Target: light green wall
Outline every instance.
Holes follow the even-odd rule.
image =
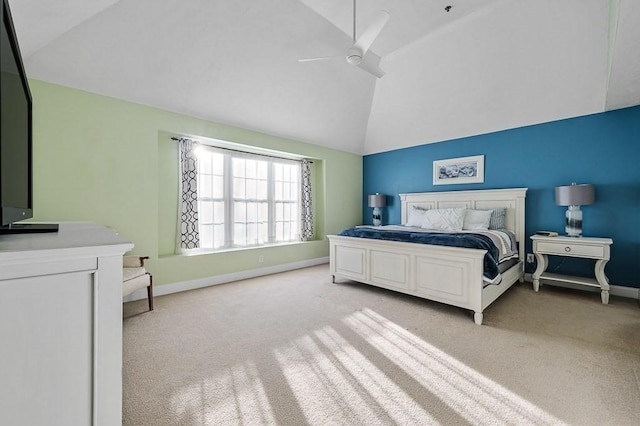
[[[154,283],[161,284],[178,282],[324,257],[328,255],[328,246],[325,236],[359,223],[362,216],[362,156],[263,134],[39,81],[31,80],[30,85],[34,102],[34,221],[92,221],[112,227],[135,244],[134,252],[151,256],[149,267],[154,274]],[[225,140],[300,155],[314,159],[313,177],[316,193],[314,208],[318,222],[315,241],[283,246],[189,256],[170,255],[175,240],[177,200],[177,165],[175,161],[175,146],[168,137],[173,134],[200,136]],[[264,263],[257,263],[260,255],[264,258]]]

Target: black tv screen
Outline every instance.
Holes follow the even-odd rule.
[[[2,13],[2,23],[0,53],[0,67],[1,71],[0,86],[0,125],[1,129],[0,150],[0,195],[1,199],[0,212],[1,226],[6,226],[18,221],[32,217],[32,100],[7,0],[3,0]]]

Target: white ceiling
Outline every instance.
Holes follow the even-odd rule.
[[[382,57],[381,67],[387,74],[380,80],[340,59],[298,64],[297,58],[342,55],[352,43],[352,0],[178,0],[9,0],[29,77],[284,137],[361,154],[373,153],[560,119],[640,104],[640,3],[636,0],[409,0],[359,0],[357,7],[357,33],[361,32],[381,8],[390,12],[391,19],[371,48]]]

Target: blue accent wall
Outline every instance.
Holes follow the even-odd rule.
[[[596,201],[593,205],[583,206],[583,236],[612,237],[611,260],[605,269],[611,284],[640,288],[640,106],[614,111],[408,148],[365,156],[363,160],[363,223],[371,224],[371,208],[366,206],[367,195],[376,193],[387,194],[387,205],[383,213],[383,224],[400,224],[400,206],[399,193],[527,187],[526,208],[526,231],[529,236],[539,229],[564,233],[564,220],[566,208],[555,204],[554,186],[588,182],[595,186]],[[483,184],[432,185],[432,162],[436,160],[475,155],[485,155],[485,179]],[[552,257],[547,271],[593,277],[593,261]],[[525,252],[532,253],[531,241],[527,239]],[[534,268],[527,264],[527,271],[532,272]]]

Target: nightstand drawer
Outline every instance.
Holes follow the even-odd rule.
[[[561,242],[560,241],[552,243],[549,242],[537,241],[537,252],[544,254],[553,254],[565,256],[587,257],[590,258],[601,259],[605,257],[605,251],[603,246],[589,245],[584,245]]]

